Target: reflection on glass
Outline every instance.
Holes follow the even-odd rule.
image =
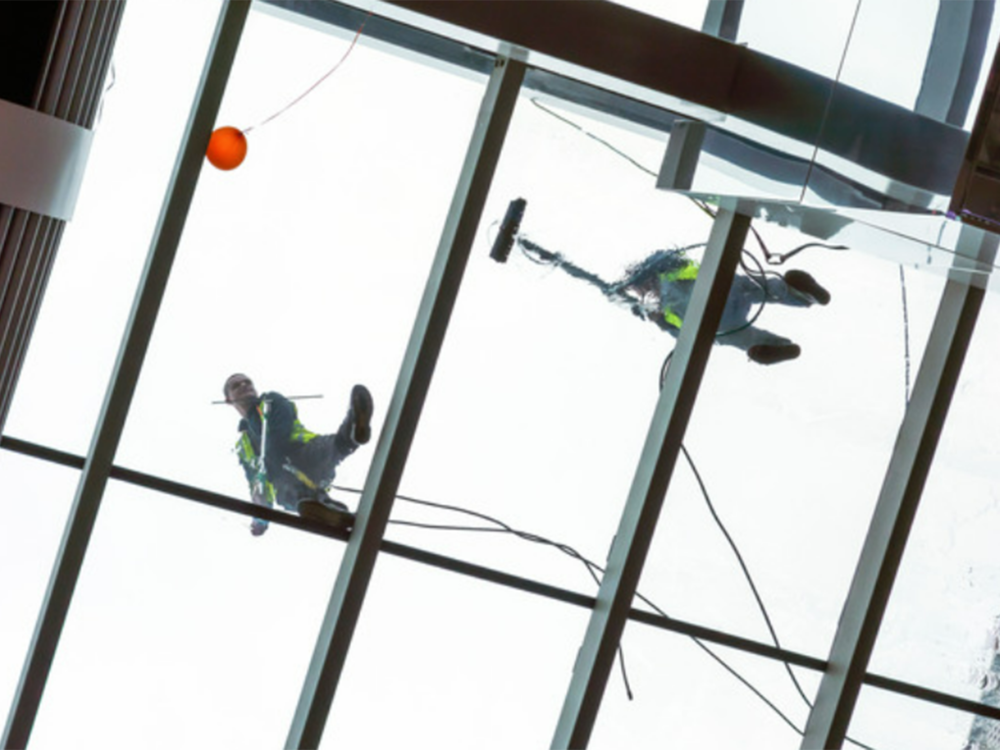
[[[917,0],[906,5],[905,13],[900,13],[900,6],[890,0],[860,0],[850,33],[849,42],[845,44],[843,62],[839,77],[839,83],[862,91],[910,110],[913,109],[923,80],[933,32],[941,3],[936,0]]]
[[[143,747],[275,747],[284,742],[342,551],[342,543],[278,526],[261,540],[246,534],[246,519],[175,498],[112,482],[106,493],[34,729],[31,743],[41,747],[107,747],[133,745],[141,735]]]
[[[751,0],[744,3],[737,43],[745,44],[751,49],[788,62],[831,79],[835,78],[850,36],[852,22],[859,0],[830,0],[822,3],[804,4],[782,0]]]
[[[993,668],[996,617],[1000,616],[1000,576],[997,572],[995,539],[1000,532],[1000,513],[996,483],[998,461],[992,429],[997,414],[996,349],[987,333],[1000,323],[1000,308],[995,294],[987,294],[944,427],[872,660],[871,671],[979,701]]]

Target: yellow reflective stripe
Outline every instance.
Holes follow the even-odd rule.
[[[248,463],[252,464],[256,459],[256,455],[254,451],[248,434],[244,432],[238,442],[236,446],[237,451],[240,457]]]
[[[689,261],[684,267],[668,272],[659,274],[661,282],[669,282],[695,279],[698,273],[699,267],[697,263]]]
[[[293,422],[290,439],[297,442],[307,443],[318,436],[317,434],[305,428],[300,421],[296,418]]]
[[[682,325],[682,319],[678,316],[672,311],[668,309],[664,309],[663,313],[666,323],[679,329]]]

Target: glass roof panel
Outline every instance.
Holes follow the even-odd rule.
[[[732,737],[740,737],[739,746],[788,750],[799,747],[808,707],[782,663],[650,628],[629,624],[622,639],[624,671],[634,698],[629,700],[624,684],[620,661],[610,676],[589,747],[596,748],[649,747],[667,743],[680,747],[703,747],[721,734],[720,730]],[[806,695],[811,697],[819,680],[816,674],[798,668],[793,674]],[[720,715],[726,717],[720,726]]]
[[[263,388],[326,398],[298,402],[307,426],[330,431],[341,421],[351,383],[368,382],[375,394],[377,435],[482,93],[483,78],[404,61],[362,38],[335,76],[310,90],[348,48],[352,33],[321,34],[266,14],[252,14],[219,122],[253,129],[247,163],[231,173],[205,167],[117,462],[243,498],[247,488],[229,448],[235,436],[236,413],[213,403],[230,371],[247,370]],[[600,287],[655,250],[705,242],[710,220],[686,197],[653,188],[666,140],[618,121],[527,95],[520,100],[403,481],[402,492],[452,508],[397,501],[389,537],[592,595],[595,583],[579,555],[601,566],[615,530],[657,396],[657,378],[674,339],[603,296]],[[785,647],[825,658],[944,278],[911,269],[943,264],[923,260],[953,226],[940,219],[905,232],[899,256],[878,252],[878,234],[853,233],[848,251],[810,247],[788,265],[813,272],[835,297],[825,309],[765,309],[761,322],[803,344],[798,361],[764,368],[719,341],[685,442],[714,504],[710,508],[682,457],[639,589],[673,616],[770,642],[761,614],[714,513],[739,547]],[[255,730],[281,742],[341,553],[338,545],[276,526],[261,540],[247,535],[245,519],[112,483],[39,722],[36,741],[56,743],[64,727],[105,742],[110,705],[123,738],[157,722],[147,709],[156,699],[196,712],[201,722],[246,745]],[[470,632],[496,635],[468,643],[477,660],[446,660],[453,687],[473,679],[493,692],[470,714],[488,722],[513,705],[533,713],[501,739],[548,740],[585,618],[584,611],[546,602],[533,606],[465,581],[451,586],[383,559],[344,680],[352,687],[333,706],[340,738],[372,727],[359,696],[383,698],[386,651],[403,686],[443,668],[436,656]],[[167,136],[154,199],[135,188],[147,225],[104,254],[103,239],[127,209],[94,221],[89,262],[63,250],[48,298],[73,305],[46,305],[8,428],[11,434],[83,453],[106,381],[131,292],[176,148]],[[942,599],[979,614],[911,635],[898,653],[877,651],[880,669],[969,695],[954,663],[981,660],[970,644],[989,630],[996,614],[956,586],[965,564],[978,592],[992,586],[987,559],[973,552],[991,524],[979,448],[961,434],[947,468],[934,472],[886,627],[912,626],[907,591],[944,544],[954,575],[940,573]],[[639,723],[616,681],[598,725],[598,741],[620,747],[635,736],[685,733],[701,739],[717,719],[720,694],[755,736],[774,736],[773,747],[798,745],[796,733],[729,674],[708,675],[703,652],[669,635],[631,626],[625,643],[643,690],[657,691]],[[252,675],[217,715],[197,693],[160,696],[167,683],[188,685],[206,630],[225,653],[209,655],[208,689]],[[780,664],[736,653],[733,658],[802,723],[802,702]],[[522,239],[505,265],[487,257],[509,200],[527,199]],[[770,249],[786,252],[814,239],[785,225],[756,221]],[[370,448],[346,464],[338,480],[349,505],[362,482]],[[180,133],[204,50],[194,50],[187,87],[173,99],[174,133]],[[93,675],[106,658],[113,678],[81,702],[75,674]],[[513,610],[544,612],[494,654]],[[266,727],[245,726],[246,708],[262,691],[273,697]],[[254,631],[230,641],[234,621],[282,634],[260,654]],[[138,120],[114,126],[111,95],[104,117],[118,144],[133,144]],[[193,596],[202,607],[177,637],[164,613],[190,607]],[[426,708],[426,737],[455,714],[453,705]],[[969,387],[969,404],[986,404],[985,357]],[[957,402],[951,424],[985,423],[976,407]],[[170,61],[154,21],[140,47]],[[912,644],[931,640],[932,659],[914,666]],[[481,522],[489,531],[403,526],[402,520],[449,527]],[[410,691],[392,694],[401,711],[421,712]],[[119,704],[136,699],[133,724],[120,721]],[[450,603],[479,597],[483,603],[456,615]],[[969,489],[956,509],[948,494],[956,481]],[[467,743],[466,726],[457,722],[448,738]],[[536,645],[547,661],[536,684]],[[215,9],[198,28],[208,42]],[[312,571],[288,586],[288,569]],[[190,741],[179,726],[165,744]],[[287,628],[279,618],[310,607]],[[77,382],[62,389],[69,360]],[[662,669],[642,662],[662,650]],[[105,173],[122,183],[122,163]],[[399,631],[425,615],[413,633]]]
[[[234,372],[248,373],[260,392],[277,391],[287,396],[323,396],[295,402],[305,427],[319,433],[334,433],[346,414],[351,385],[364,382],[375,396],[375,436],[384,417],[483,92],[484,77],[467,73],[460,76],[367,46],[363,35],[351,50],[351,37],[336,38],[269,13],[252,13],[248,21],[218,122],[249,129],[247,160],[232,172],[204,167],[117,458],[122,465],[240,497],[247,496],[247,484],[231,450],[237,439],[238,412],[221,403],[223,382]],[[361,486],[372,446],[345,463],[340,479],[355,487]],[[294,106],[282,110],[342,60],[344,64]],[[288,51],[277,59],[271,52],[275,48]]]
[[[40,747],[132,747],[140,736],[144,747],[276,747],[284,741],[326,603],[344,548],[340,542],[275,526],[261,539],[250,537],[241,518],[180,499],[112,482],[106,493],[34,729],[31,743]]]
[[[875,688],[864,686],[861,691],[848,734],[874,748],[888,748],[903,747],[909,750],[934,750],[945,747],[985,750],[994,746],[997,738],[996,722],[980,719],[972,714]],[[983,736],[977,736],[981,730],[991,731],[992,724],[991,742],[970,746],[969,741],[977,738],[982,742]]]
[[[114,52],[113,66],[95,129],[95,136],[75,215],[66,226],[5,427],[5,433],[82,455],[87,451],[111,373],[196,89],[221,5],[215,1],[200,3],[148,2],[126,5]],[[182,29],[184,44],[164,29]]]
[[[639,590],[672,616],[771,643],[776,636],[784,647],[820,658],[826,658],[916,370],[944,281],[933,275],[916,273],[855,249],[835,251],[810,247],[772,271],[807,270],[833,297],[827,307],[798,308],[766,304],[754,326],[795,341],[803,351],[798,359],[769,366],[758,365],[721,336],[710,360],[685,440],[686,455],[677,464]],[[773,253],[793,248],[803,240],[794,233],[757,222],[756,227]],[[771,634],[761,608],[766,609],[775,633]],[[752,238],[745,249],[761,255]],[[756,602],[748,577],[752,580],[761,600]]]
[[[662,143],[603,118],[599,121],[533,101],[529,94],[518,102],[400,490],[420,499],[470,508],[527,533],[568,545],[598,564],[602,563],[635,466],[644,431],[641,427],[655,402],[657,375],[670,338],[636,319],[626,306],[608,301],[599,285],[620,278],[628,264],[659,248],[700,241],[706,236],[707,218],[687,199],[657,191],[644,165],[656,162]],[[593,592],[593,582],[583,564],[553,547],[506,535],[436,535],[427,541],[436,550],[579,591]],[[491,248],[510,201],[520,197],[526,201],[520,241],[503,264],[490,258]],[[477,523],[452,512],[437,511],[436,523]],[[391,527],[390,538],[410,541],[417,532]],[[414,516],[409,503],[395,508],[400,519]],[[578,126],[605,140],[587,138]]]
[[[616,4],[693,29],[701,30],[709,0],[698,0],[691,2],[684,0],[633,0],[612,0]]]
[[[382,748],[431,743],[440,748],[498,748],[546,746],[550,740],[589,610],[510,590],[383,554],[377,563],[320,747]]]
[[[995,680],[997,666],[993,663],[1000,612],[1000,577],[996,564],[996,540],[1000,534],[1000,498],[997,487],[997,459],[994,429],[998,416],[998,388],[995,377],[996,351],[990,333],[1000,322],[1000,305],[995,294],[987,295],[945,425],[870,667],[873,672],[977,701]]]
[[[5,521],[0,529],[0,657],[0,705],[7,707],[11,705],[23,667],[25,655],[31,641],[36,619],[47,590],[53,562],[58,551],[66,518],[71,506],[80,472],[2,450],[0,454],[0,472],[7,488],[5,507]]]

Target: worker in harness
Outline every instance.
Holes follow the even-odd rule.
[[[253,503],[270,508],[276,503],[287,510],[344,528],[350,527],[353,518],[344,504],[329,498],[326,491],[333,481],[337,466],[360,446],[368,442],[371,436],[372,397],[365,385],[357,385],[352,388],[349,411],[335,434],[323,435],[308,431],[299,420],[295,404],[280,393],[268,392],[258,395],[251,378],[236,372],[224,382],[225,401],[234,406],[241,416],[239,425],[240,437],[234,449],[248,481]],[[267,531],[268,521],[255,518],[251,525],[251,533],[257,537]]]
[[[675,337],[679,334],[692,294],[699,267],[699,263],[687,254],[704,243],[685,248],[655,251],[643,260],[628,267],[622,279],[612,283],[570,262],[560,254],[548,250],[518,233],[527,203],[523,198],[512,200],[491,249],[490,257],[500,263],[505,263],[515,242],[530,260],[540,264],[551,265],[598,288],[609,300],[626,306],[638,317],[652,322]],[[809,274],[800,270],[789,270],[783,274],[759,268],[753,271],[741,263],[743,271],[735,274],[716,336],[717,342],[743,349],[752,361],[767,365],[798,358],[801,348],[789,339],[755,326],[756,320],[765,305],[774,303],[797,307],[828,304],[832,296]]]
[[[801,348],[789,339],[756,326],[751,312],[766,304],[779,304],[796,307],[807,307],[813,304],[827,305],[831,295],[808,273],[796,269],[781,273],[745,270],[735,274],[717,333],[718,343],[736,347],[746,352],[750,359],[761,364],[772,364],[797,358]],[[631,311],[676,337],[680,331],[691,297],[699,266],[683,249],[658,250],[642,261],[628,268],[622,280],[608,286],[610,295],[631,298]]]

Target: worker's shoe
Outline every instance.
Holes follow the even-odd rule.
[[[760,364],[769,365],[797,358],[800,354],[801,350],[799,346],[795,344],[759,344],[750,347],[747,352],[750,359]]]
[[[819,305],[827,305],[831,299],[830,293],[824,288],[808,273],[797,269],[787,271],[784,275],[785,283],[791,288],[808,296],[815,300]]]
[[[299,503],[297,510],[301,517],[310,520],[317,521],[340,530],[349,530],[354,526],[355,516],[347,510],[347,506],[336,501],[331,501],[332,506],[318,500],[307,500]]]
[[[371,436],[371,418],[373,410],[373,401],[369,390],[363,385],[354,385],[351,394],[351,403],[352,437],[355,443],[359,445],[367,443]]]

